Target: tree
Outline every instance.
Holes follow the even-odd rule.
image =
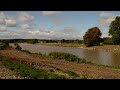
[[[98,27],[94,27],[89,29],[88,30],[83,37],[85,43],[87,47],[89,46],[98,45],[99,44],[100,38],[102,34],[99,28]]]
[[[109,27],[109,35],[112,35],[112,39],[114,44],[118,45],[120,42],[120,16],[118,16],[115,18],[116,19],[112,21]]]

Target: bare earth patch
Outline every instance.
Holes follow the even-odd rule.
[[[52,60],[40,59],[39,57],[30,55],[31,54],[23,53],[23,52],[12,49],[10,50],[0,50],[0,54],[1,56],[5,56],[11,58],[13,60],[18,60],[24,63],[27,63],[34,66],[38,68],[57,69],[55,70],[59,69],[58,70],[60,69],[65,70],[70,70],[78,74],[85,75],[89,76],[89,78],[100,79],[120,79],[120,71],[119,69],[115,69],[102,66],[95,65],[89,64],[77,64],[75,63],[62,60]]]

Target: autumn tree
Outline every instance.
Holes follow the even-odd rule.
[[[118,16],[115,18],[116,19],[112,21],[109,27],[109,35],[112,35],[112,39],[114,44],[117,45],[120,43],[120,16]]]
[[[100,38],[102,34],[99,28],[97,27],[93,27],[89,29],[88,30],[83,37],[85,43],[87,47],[89,46],[98,45],[100,40],[102,39]]]

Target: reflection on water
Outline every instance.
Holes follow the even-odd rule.
[[[116,53],[101,51],[96,51],[88,50],[80,48],[66,47],[52,46],[42,45],[38,45],[30,44],[20,43],[19,45],[23,48],[21,49],[25,49],[30,51],[34,53],[39,53],[37,52],[45,53],[47,54],[51,52],[56,52],[54,51],[59,52],[63,52],[72,54],[77,56],[81,58],[84,58],[88,61],[90,61],[94,63],[103,65],[116,66],[120,65],[120,53]]]
[[[100,64],[105,65],[110,65],[111,66],[112,65],[111,60],[111,56],[112,56],[110,52],[106,52],[102,51],[104,52],[99,51],[97,52],[98,54],[98,59]]]

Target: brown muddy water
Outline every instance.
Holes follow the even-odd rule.
[[[40,52],[44,54],[47,54],[51,52],[63,52],[72,54],[77,56],[81,58],[84,58],[88,61],[90,61],[97,64],[101,65],[116,66],[120,66],[120,53],[116,53],[103,51],[98,51],[88,50],[80,48],[72,47],[64,47],[56,46],[40,45],[31,44],[23,43],[19,43],[19,44],[22,48],[24,50],[28,50],[33,53],[37,53]],[[14,44],[9,44],[12,45]]]

